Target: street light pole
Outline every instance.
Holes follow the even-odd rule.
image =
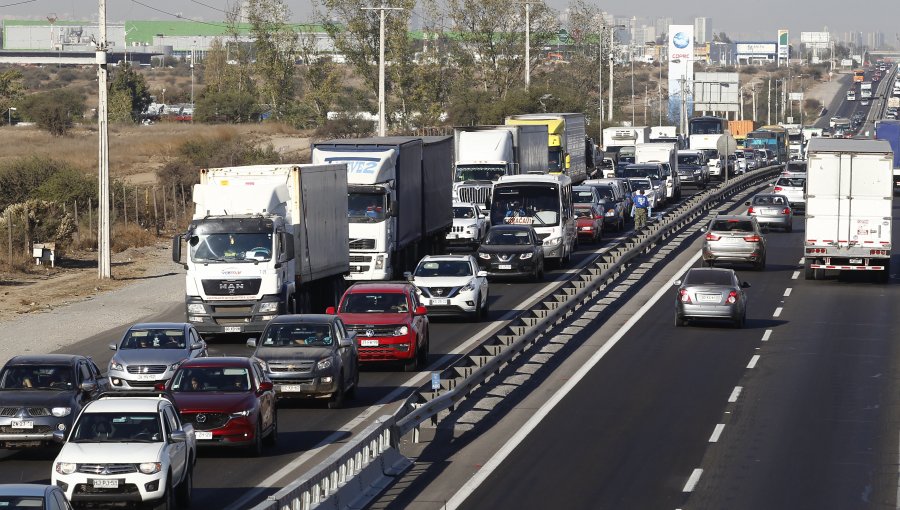
[[[385,79],[385,21],[386,11],[391,10],[402,10],[402,8],[388,7],[383,4],[379,7],[363,7],[362,10],[378,10],[380,15],[379,20],[379,93],[378,101],[379,107],[379,124],[378,135],[382,137],[386,135]]]
[[[609,84],[608,107],[607,120],[612,120],[613,116],[613,102],[614,90],[613,67],[613,56],[614,34],[616,29],[621,28],[625,28],[625,25],[613,25],[610,27],[609,64]]]
[[[635,124],[635,107],[634,92],[635,94],[634,85],[634,54],[633,45],[629,45],[629,57],[631,68],[631,99],[632,121],[632,126],[636,125]]]

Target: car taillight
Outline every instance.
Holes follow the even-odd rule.
[[[738,299],[738,295],[736,291],[730,291],[726,301],[729,304],[734,304]]]
[[[744,241],[751,242],[759,242],[761,238],[757,235],[749,235],[751,236],[747,236],[743,237]]]
[[[720,239],[720,236],[713,233],[708,233],[705,237],[706,240],[711,241],[716,241]]]
[[[774,191],[777,192],[779,192],[783,190],[783,188],[778,186],[776,186],[775,188],[774,186]]]
[[[601,214],[596,214],[592,217],[595,219],[603,219],[603,215]]]
[[[750,215],[754,214],[754,209],[752,206],[748,208],[747,214],[751,214]]]
[[[791,214],[791,209],[787,207],[782,210],[782,214],[787,215]]]
[[[681,302],[686,303],[691,303],[691,300],[687,290],[682,288],[679,292]]]

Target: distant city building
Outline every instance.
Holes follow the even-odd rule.
[[[712,23],[712,19],[708,17],[698,17],[694,19],[694,34],[695,44],[705,44],[713,41]]]
[[[867,41],[869,49],[882,49],[885,44],[885,35],[881,32],[873,32],[866,35],[868,36]]]
[[[673,25],[673,18],[669,17],[661,17],[655,19],[653,24],[658,38],[667,35],[669,25]]]

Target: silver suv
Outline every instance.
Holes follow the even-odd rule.
[[[704,266],[710,267],[720,262],[741,262],[753,264],[755,270],[764,270],[766,262],[766,242],[755,217],[744,215],[718,215],[712,220],[707,228],[702,253]]]
[[[793,175],[779,177],[773,185],[773,193],[780,194],[786,196],[790,202],[790,206],[795,209],[805,210],[806,176],[794,173]]]

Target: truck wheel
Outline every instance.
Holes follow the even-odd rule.
[[[884,269],[878,273],[877,281],[880,283],[887,283],[890,279],[890,258],[884,262]]]
[[[807,280],[815,280],[815,273],[811,266],[812,265],[812,261],[808,260],[805,261],[805,265],[804,278]]]
[[[192,495],[193,483],[192,479],[193,461],[191,460],[188,465],[184,480],[182,482],[178,487],[176,496],[178,504],[180,508],[189,508],[192,504]]]
[[[330,409],[339,409],[343,407],[346,394],[345,395],[345,390],[344,373],[339,373],[338,388],[329,400],[327,406]]]

